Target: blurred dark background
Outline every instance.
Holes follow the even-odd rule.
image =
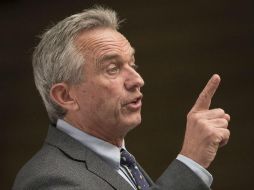
[[[254,110],[254,61],[253,55],[254,49],[254,1],[237,0],[161,1],[84,1],[51,0],[37,1],[14,0],[0,2],[0,61],[1,65],[0,74],[0,106],[1,130],[0,134],[1,148],[0,189],[10,189],[16,174],[22,166],[41,146],[47,131],[48,119],[41,100],[35,88],[32,75],[31,56],[33,49],[39,41],[38,35],[46,28],[68,16],[96,4],[105,5],[114,9],[118,12],[121,18],[126,18],[126,21],[122,24],[121,31],[129,40],[136,49],[136,58],[140,73],[147,83],[143,89],[144,96],[143,117],[142,125],[127,136],[127,147],[136,157],[150,175],[155,180],[176,156],[180,150],[185,130],[186,115],[195,101],[197,96],[213,73],[219,73],[222,78],[222,83],[213,100],[212,107],[223,107],[231,116],[231,138],[229,144],[225,147],[220,149],[215,160],[209,169],[214,177],[213,190],[229,190],[251,189],[253,185],[254,159],[253,146],[254,140]]]

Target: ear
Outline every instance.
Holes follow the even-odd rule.
[[[69,85],[65,83],[58,83],[56,84],[55,84],[51,87],[50,94],[51,99],[57,104],[63,108],[68,111],[75,111],[79,109],[79,108],[78,104],[75,98],[71,92],[71,89]]]

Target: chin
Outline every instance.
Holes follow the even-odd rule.
[[[137,112],[135,113],[121,115],[121,117],[119,119],[119,126],[123,129],[124,129],[125,132],[128,132],[133,129],[140,125],[142,119],[141,118],[141,114]]]
[[[141,117],[137,117],[135,118],[134,118],[130,120],[126,123],[126,127],[130,129],[129,130],[133,129],[137,127],[141,124]]]

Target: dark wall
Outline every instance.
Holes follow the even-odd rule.
[[[185,127],[186,115],[194,103],[197,96],[213,73],[219,73],[222,78],[222,83],[213,100],[212,107],[223,107],[231,116],[230,128],[231,132],[231,139],[227,146],[219,150],[217,157],[209,169],[214,177],[213,189],[218,190],[250,189],[252,185],[254,165],[253,141],[254,135],[253,113],[254,101],[254,60],[253,56],[254,44],[254,10],[253,1],[237,0],[161,1],[86,1],[82,0],[74,1],[20,1],[5,1],[0,4],[0,61],[1,65],[0,74],[0,118],[1,164],[0,189],[10,189],[17,172],[21,167],[41,146],[47,131],[48,119],[42,103],[33,83],[31,56],[33,48],[39,41],[37,37],[45,28],[70,15],[89,7],[95,3],[106,5],[116,10],[122,18],[127,18],[121,29],[136,49],[136,59],[146,83],[143,89],[144,94],[143,119],[142,125],[127,136],[127,147],[136,157],[153,179],[156,179],[176,156],[181,148]]]

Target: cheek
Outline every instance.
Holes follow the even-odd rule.
[[[102,96],[109,100],[114,99],[119,99],[122,95],[123,97],[123,83],[121,79],[119,77],[118,79],[114,79],[104,80],[101,85],[102,86],[99,86],[98,92],[101,93]]]
[[[115,109],[121,105],[121,94],[120,90],[117,89],[116,86],[112,85],[107,85],[109,86],[101,86],[98,88],[94,88],[92,95],[91,93],[91,98],[94,103],[97,104],[94,106],[98,109],[104,108],[105,109]]]
[[[93,114],[107,115],[111,118],[113,114],[115,118],[119,113],[121,109],[121,102],[123,102],[125,96],[124,93],[123,84],[119,77],[118,80],[111,79],[113,80],[102,78],[97,78],[97,80],[95,81],[90,81],[88,85],[87,83],[86,93],[83,94],[83,98],[87,100],[84,101],[89,105],[87,108],[90,107],[91,111],[95,113]],[[84,109],[86,109],[86,105],[83,105]]]
[[[108,93],[103,95],[101,98],[100,103],[101,101],[101,105],[107,106],[109,110],[114,110],[116,111],[120,109],[121,107],[122,97],[120,93],[115,93],[112,91]]]

